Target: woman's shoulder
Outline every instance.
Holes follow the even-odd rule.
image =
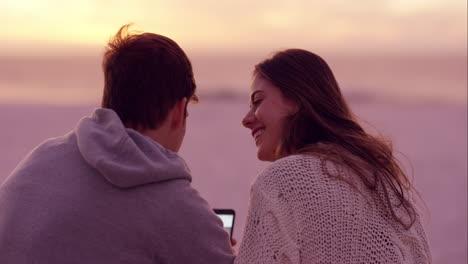
[[[320,166],[321,159],[318,155],[310,154],[293,154],[295,155],[290,155],[279,159],[275,161],[267,167],[265,169],[263,172],[264,173],[282,171],[292,171],[304,169],[304,167],[316,167]]]
[[[299,154],[287,156],[272,163],[261,172],[256,179],[253,185],[254,189],[261,190],[268,192],[274,190],[278,190],[290,189],[290,193],[302,192],[312,196],[315,193],[334,193],[338,192],[344,195],[344,193],[352,193],[349,183],[354,178],[352,173],[344,166],[320,154]]]
[[[324,160],[319,155],[303,154],[296,154],[294,155],[290,155],[277,160],[265,168],[257,177],[254,183],[254,185],[266,186],[270,188],[274,187],[283,186],[281,187],[300,184],[307,182],[317,182],[327,179],[323,169]]]
[[[277,160],[268,166],[260,173],[259,177],[263,177],[268,178],[275,177],[283,180],[292,179],[303,176],[312,176],[315,178],[320,179],[326,176],[338,174],[342,171],[341,167],[335,162],[317,154],[296,154],[294,155],[290,155]]]

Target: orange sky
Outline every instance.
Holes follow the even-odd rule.
[[[378,93],[396,97],[416,99],[433,98],[466,103],[467,0],[246,0],[73,0],[0,0],[0,22],[3,28],[0,38],[0,103],[41,103],[64,104],[94,102],[99,98],[102,85],[102,75],[100,64],[103,49],[109,39],[123,25],[129,22],[135,22],[134,29],[163,34],[175,40],[189,54],[192,60],[200,92],[219,91],[247,91],[252,65],[273,51],[285,48],[300,48],[310,50],[324,56],[333,68],[344,90],[361,93]]]
[[[465,0],[361,0],[357,1],[337,0],[318,1],[306,0],[293,0],[285,1],[263,0],[248,1],[210,0],[187,1],[175,0],[136,0],[132,1],[88,0],[73,1],[59,0],[0,0],[0,23],[7,27],[0,36],[1,45],[0,53],[33,52],[55,51],[72,47],[103,47],[110,36],[115,33],[120,26],[128,22],[135,22],[135,28],[167,35],[189,50],[222,52],[229,51],[244,51],[270,50],[288,47],[296,47],[345,51],[365,51],[442,52],[466,52],[467,38],[467,4]]]

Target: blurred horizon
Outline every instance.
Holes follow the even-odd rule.
[[[356,99],[370,101],[383,100],[408,103],[434,103],[467,104],[467,55],[441,54],[422,55],[376,54],[347,54],[319,53],[328,63],[332,69],[344,95]],[[103,86],[103,76],[101,68],[102,52],[95,51],[90,53],[25,56],[7,55],[0,54],[0,104],[48,104],[55,105],[98,104],[101,97]],[[255,64],[269,56],[270,52],[262,54],[200,54],[187,52],[192,62],[199,95],[204,96],[228,98],[246,96],[249,92],[251,73]]]
[[[97,1],[21,0],[0,2],[0,22],[7,25],[4,33],[0,35],[0,103],[20,104],[90,104],[99,100],[103,81],[100,65],[106,42],[125,24],[133,22],[131,29],[165,35],[176,41],[191,58],[200,94],[225,95],[248,94],[251,71],[254,65],[275,51],[290,48],[307,49],[323,57],[330,65],[344,93],[356,95],[361,98],[381,97],[396,101],[467,103],[466,87],[467,83],[467,2],[460,0],[362,0],[358,3],[338,0],[322,1],[293,0],[289,1],[228,1],[138,0],[130,4],[123,1]]]

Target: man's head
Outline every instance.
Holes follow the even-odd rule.
[[[196,87],[191,64],[185,53],[173,40],[160,35],[149,33],[136,33],[128,31],[129,25],[124,25],[109,42],[104,53],[103,68],[105,82],[102,103],[102,107],[114,110],[118,115],[126,127],[132,128],[150,136],[155,139],[151,134],[157,130],[163,130],[167,133],[172,133],[172,137],[180,138],[180,146],[185,130],[185,118],[187,114],[187,101],[198,101],[195,91]],[[182,108],[182,119],[175,115],[179,113]],[[170,146],[174,151],[178,151],[178,147]],[[168,145],[177,145],[177,142],[173,142]],[[162,140],[160,136],[156,136],[158,141]],[[164,142],[160,142],[164,147]]]

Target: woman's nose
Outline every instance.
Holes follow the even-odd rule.
[[[243,126],[247,128],[249,128],[251,129],[255,119],[255,117],[252,111],[250,110],[245,116],[242,121]]]

